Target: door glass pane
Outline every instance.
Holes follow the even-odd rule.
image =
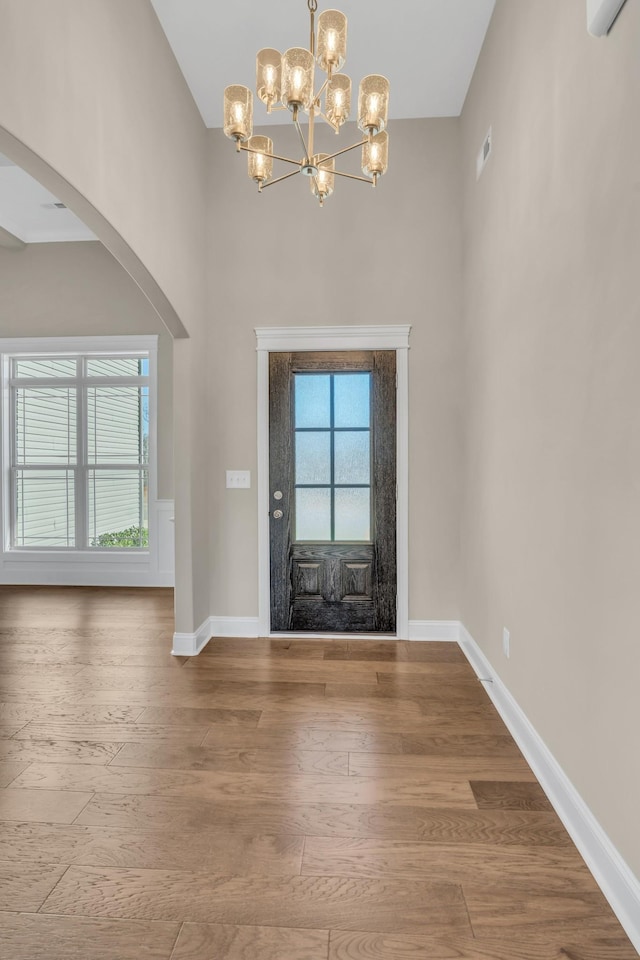
[[[148,374],[148,359],[140,357],[105,357],[103,358],[88,358],[86,362],[86,376],[91,377],[112,377],[135,376],[143,376]]]
[[[335,433],[335,484],[370,484],[370,435],[368,431],[346,431]]]
[[[91,387],[87,389],[87,442],[89,463],[148,463],[149,423],[148,388],[128,387]]]
[[[328,484],[331,480],[330,451],[330,432],[297,432],[295,438],[295,484]]]
[[[99,470],[93,470],[88,472],[88,532],[89,546],[96,547],[130,548],[132,547],[148,547],[148,478],[146,470]]]
[[[19,547],[39,546],[46,547],[73,547],[75,543],[74,515],[75,507],[74,475],[72,470],[41,470],[35,471],[17,470],[15,474],[15,519],[14,546]]]
[[[75,388],[54,387],[50,388],[16,388],[15,393],[15,463],[23,465],[34,464],[70,464],[76,462],[76,392]]]
[[[370,488],[336,488],[335,493],[335,541],[361,540],[370,541]]]
[[[329,488],[297,488],[296,492],[295,515],[295,540],[300,541],[312,540],[331,541],[331,492]]]
[[[330,375],[302,374],[296,374],[294,378],[294,396],[295,428],[329,428],[331,414],[330,407]]]
[[[52,378],[57,377],[74,378],[76,374],[76,360],[71,358],[51,358],[33,359],[15,359],[13,376],[17,378]]]
[[[334,426],[339,427],[370,427],[370,390],[371,376],[369,372],[364,373],[338,374],[334,375]]]

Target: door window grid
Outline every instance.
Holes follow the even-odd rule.
[[[294,394],[293,398],[294,424],[300,419],[308,419],[304,412],[300,418],[297,408],[299,385],[313,377],[328,378],[329,393],[328,400],[328,426],[294,426],[295,499],[294,516],[295,541],[302,542],[309,540],[320,540],[328,542],[353,541],[371,542],[371,512],[372,508],[371,487],[371,374],[367,372],[328,373],[324,372],[294,373]],[[349,433],[368,437],[367,474],[370,482],[336,482],[336,437],[341,435],[346,438]],[[367,402],[366,418],[368,422],[367,426],[336,425],[336,379],[347,378],[360,378],[366,382]],[[298,477],[301,472],[298,461],[299,437],[313,434],[327,436],[329,440],[328,482],[298,482]],[[301,513],[313,508],[310,496],[316,491],[315,505],[329,506],[329,537],[315,536],[299,536],[303,522]],[[360,514],[366,509],[366,529],[361,525],[362,536],[341,536],[343,524],[336,522],[336,507],[349,510],[349,500],[360,502],[355,504]],[[362,422],[362,412],[354,409],[354,420]],[[340,421],[343,425],[349,416],[341,409]]]
[[[51,355],[12,357],[9,362],[10,416],[10,549],[93,549],[113,548],[142,551],[148,550],[150,354],[141,350],[134,355],[85,354],[71,357]],[[102,429],[110,455],[116,462],[98,462],[96,438]],[[56,419],[56,403],[66,398],[66,415]],[[121,435],[123,455],[118,456],[117,434]],[[102,398],[101,416],[97,413],[98,397]]]

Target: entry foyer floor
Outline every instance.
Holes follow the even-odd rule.
[[[0,955],[8,960],[462,960],[631,960],[637,956],[457,645],[389,641],[215,640],[196,659],[171,658],[172,594],[167,590],[0,587]]]

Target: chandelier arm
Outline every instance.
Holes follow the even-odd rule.
[[[317,9],[317,0],[309,0],[308,5],[310,16],[310,44],[309,49],[311,54],[315,56],[315,13]]]
[[[337,135],[339,132],[339,125],[330,120],[323,112],[319,110],[317,116],[326,122],[334,131]]]
[[[294,121],[294,123],[298,132],[300,139],[304,152],[304,159],[309,159],[309,154],[308,150],[300,124],[297,118]]]
[[[329,76],[327,78],[313,98],[313,103],[319,102],[320,98],[328,85],[330,81]]]
[[[343,149],[338,151],[333,154],[323,158],[322,162],[323,164],[333,159],[338,156],[369,143],[369,139],[367,138],[363,140]]]
[[[250,153],[258,153],[266,157],[292,164],[298,167],[300,166],[300,161],[292,159],[264,151],[260,150],[255,150],[244,145],[241,145],[241,150]]]
[[[263,183],[262,188],[263,190],[279,182],[281,182],[296,175],[300,173],[300,169],[291,172],[286,174],[273,180]]]
[[[333,170],[332,174],[347,178],[364,182],[370,185],[374,185],[374,180],[366,177],[360,176]]]

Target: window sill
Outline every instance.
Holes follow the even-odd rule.
[[[28,549],[22,550],[8,550],[2,553],[2,562],[7,563],[79,563],[132,563],[149,564],[151,557],[150,551],[128,551],[124,550],[104,551],[95,551],[71,550],[65,551]]]

